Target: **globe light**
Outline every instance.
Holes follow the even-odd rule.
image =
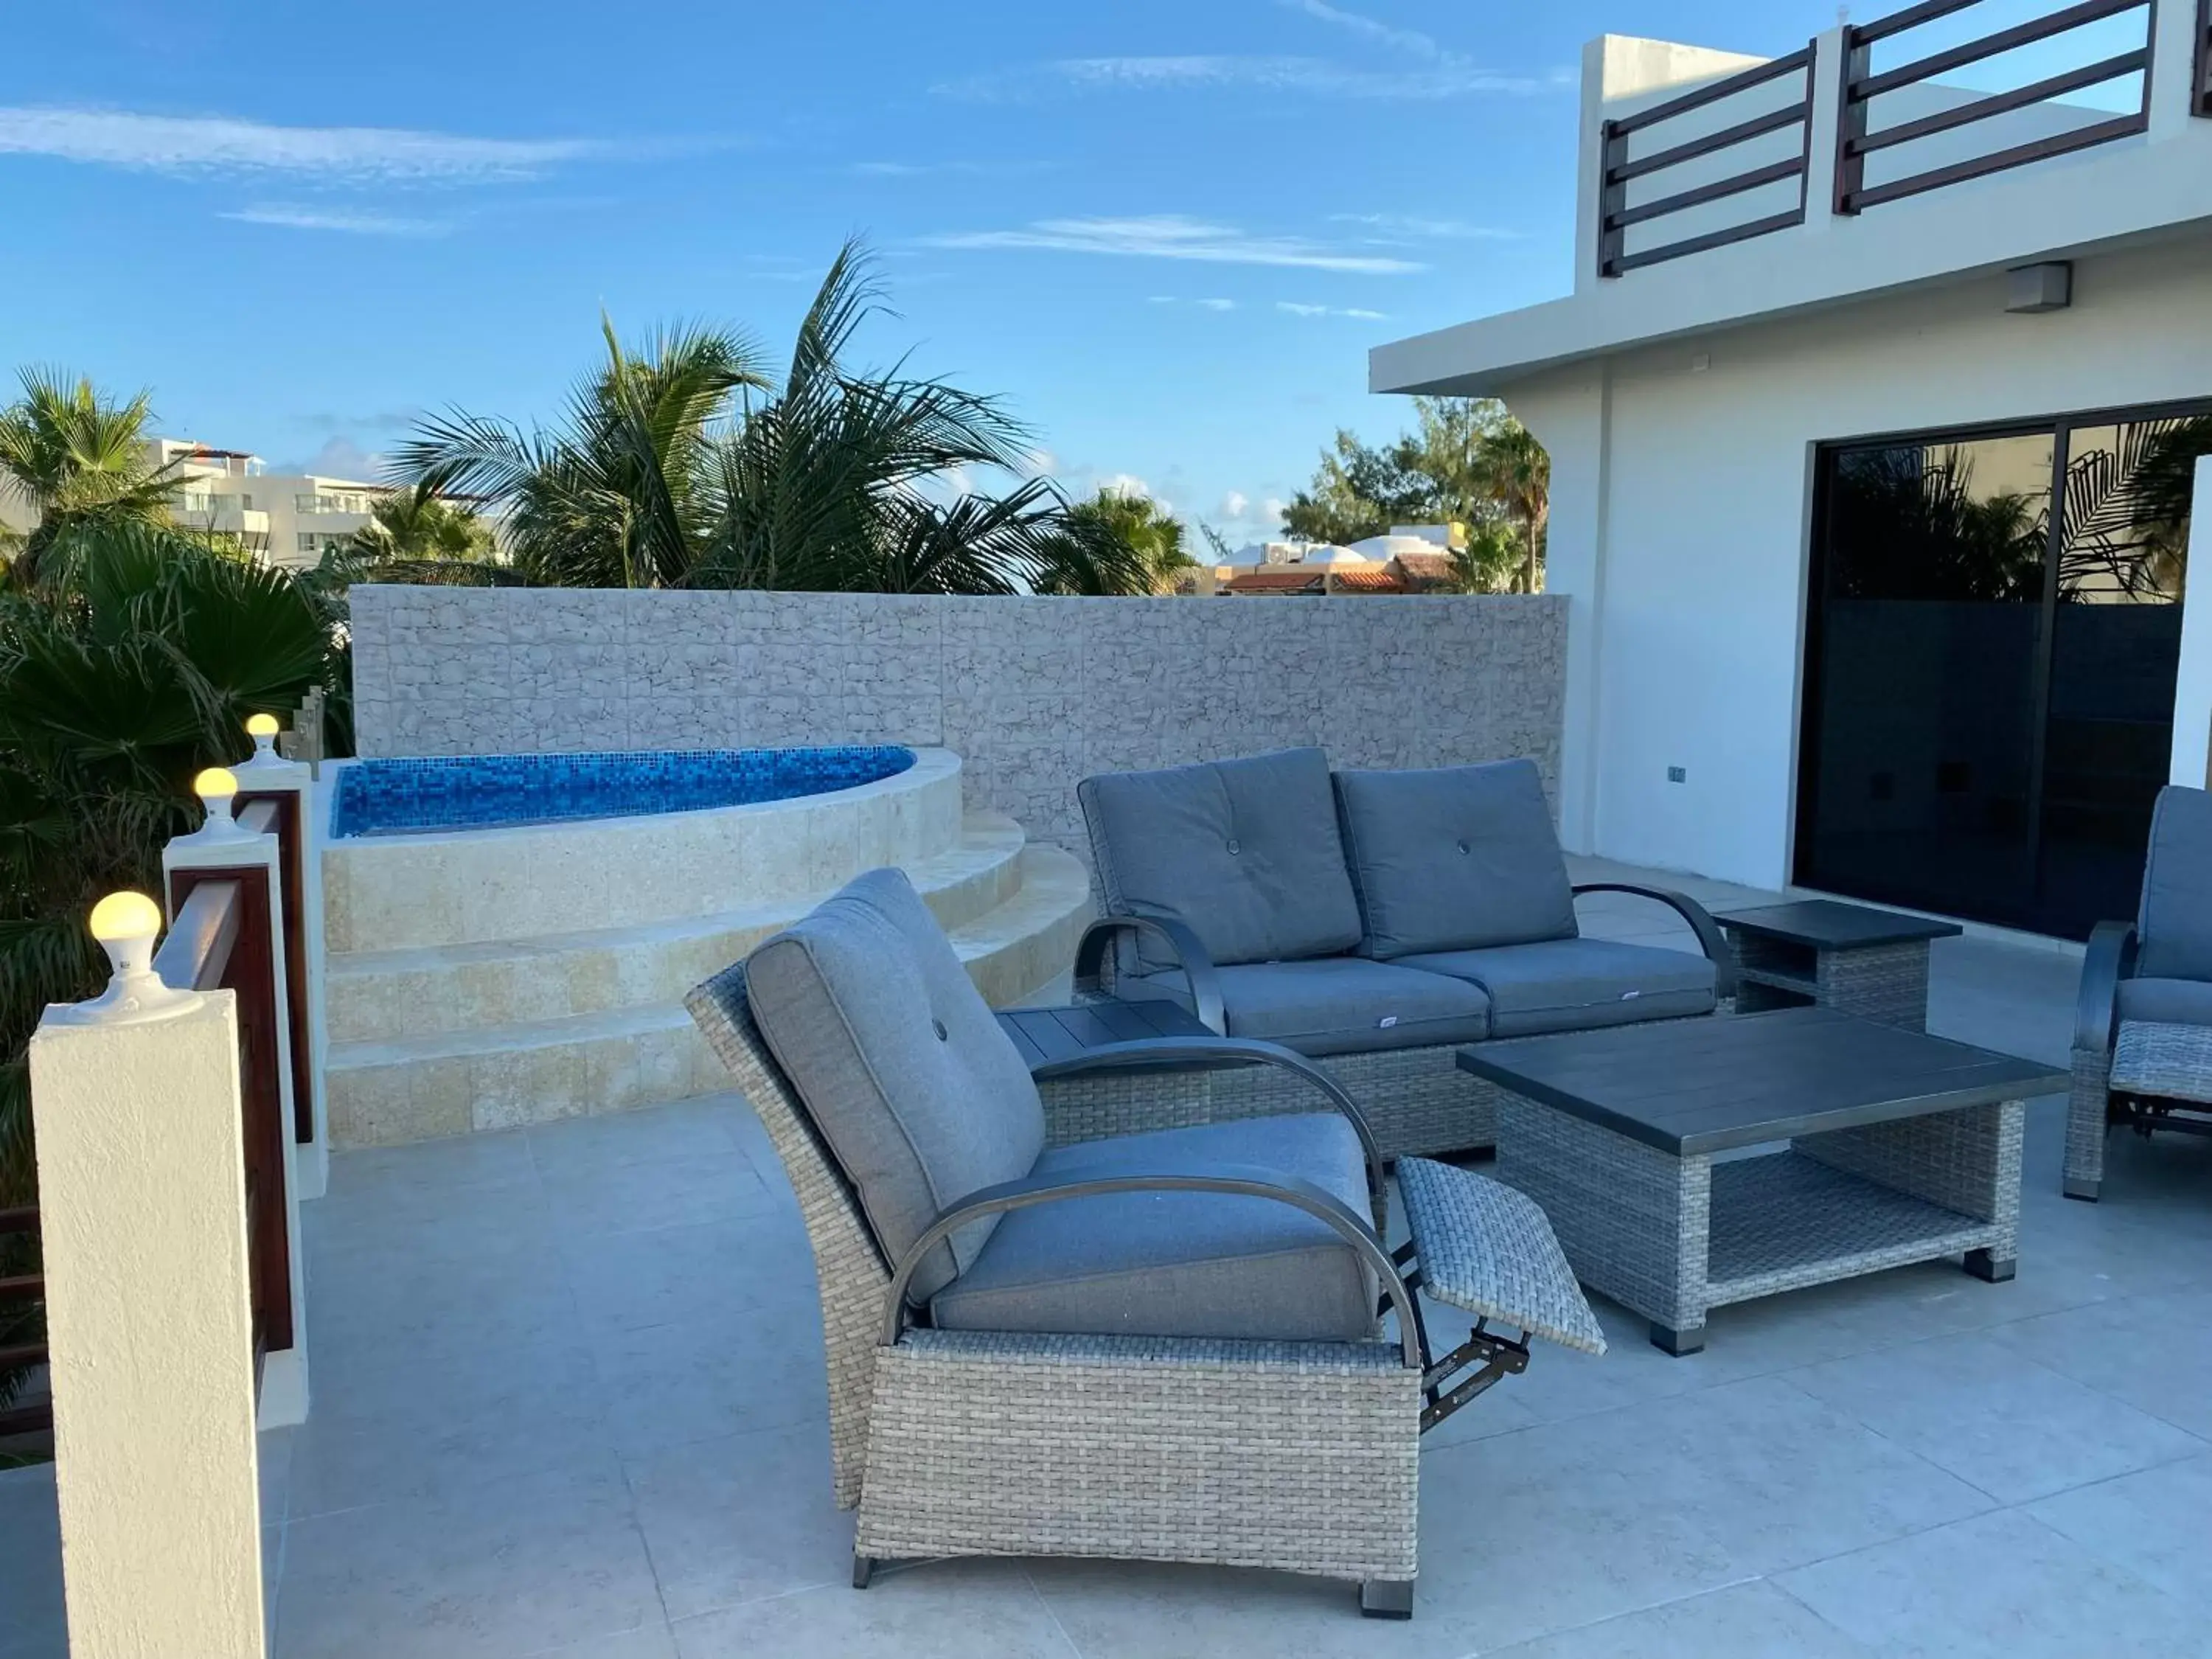
[[[140,1018],[172,1011],[174,1006],[189,996],[166,985],[151,968],[154,949],[163,920],[161,909],[149,896],[128,890],[108,894],[94,905],[88,921],[89,930],[106,954],[111,964],[111,981],[98,998],[59,1013],[68,1021],[83,1023]]]
[[[199,834],[208,840],[222,839],[238,832],[233,813],[233,801],[240,785],[234,774],[227,768],[213,767],[202,770],[193,780],[192,787],[205,809],[205,820]]]

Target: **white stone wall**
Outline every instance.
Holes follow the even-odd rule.
[[[1560,750],[1566,610],[1562,599],[1437,596],[1305,599],[1105,599],[357,586],[352,592],[357,745],[368,757],[890,742],[953,749],[963,760],[969,804],[1009,813],[1036,839],[1085,852],[1074,787],[1083,776],[1318,743],[1342,766],[1430,766],[1527,755],[1555,782]]]

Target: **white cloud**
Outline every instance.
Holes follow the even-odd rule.
[[[1194,301],[1199,307],[1217,313],[1231,311],[1237,308],[1237,301],[1225,298],[1204,298]]]
[[[1565,84],[1562,71],[1539,76],[1497,74],[1452,56],[1413,70],[1369,70],[1307,56],[1196,54],[1104,57],[1055,60],[936,84],[931,90],[939,95],[986,102],[1026,101],[1069,88],[1092,91],[1150,91],[1247,88],[1309,96],[1380,100],[1436,101],[1481,94],[1531,94]]]
[[[1331,222],[1362,225],[1405,236],[1438,240],[1522,240],[1523,233],[1510,229],[1480,225],[1455,219],[1382,213],[1341,213],[1330,216]]]
[[[1306,318],[1334,317],[1363,320],[1387,320],[1387,314],[1370,309],[1358,307],[1336,307],[1324,304],[1278,301],[1274,308],[1285,313]]]
[[[1243,520],[1250,504],[1249,499],[1241,492],[1231,489],[1224,495],[1218,509],[1218,516],[1231,520]]]
[[[225,117],[168,117],[111,110],[40,106],[0,106],[0,154],[39,155],[76,162],[167,173],[270,173],[383,182],[483,182],[532,179],[558,163],[607,153],[611,147],[598,141],[578,139],[521,140],[480,137],[396,128],[284,126]]]
[[[1075,218],[1038,221],[1018,229],[945,234],[921,239],[926,245],[942,248],[1042,250],[1101,255],[1299,268],[1360,274],[1401,274],[1427,270],[1426,264],[1395,257],[1358,253],[1303,238],[1260,235],[1176,214],[1122,218]]]
[[[252,224],[300,229],[396,237],[422,237],[445,234],[452,227],[450,222],[363,212],[334,210],[276,204],[258,204],[219,215],[225,219]]]
[[[276,464],[271,470],[281,474],[303,474],[340,478],[362,483],[382,483],[388,458],[380,453],[368,451],[351,437],[341,435],[330,437],[314,454],[301,460]]]
[[[1449,57],[1432,37],[1417,31],[1396,27],[1374,19],[1326,3],[1324,0],[1279,0],[1280,4],[1313,18],[1337,26],[1378,45],[1433,61]]]

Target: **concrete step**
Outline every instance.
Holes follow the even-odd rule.
[[[384,1042],[677,1003],[685,992],[810,909],[824,894],[812,894],[707,915],[519,939],[403,950],[334,954],[328,958],[325,981],[327,1032],[331,1043]],[[1024,833],[1002,813],[969,813],[958,847],[908,866],[908,875],[943,926],[958,929],[1005,904],[1020,888]]]
[[[672,1000],[639,1006],[376,1041],[333,1042],[325,1071],[332,1139],[338,1146],[387,1145],[641,1107],[727,1090],[731,1081],[680,1004],[680,992]],[[1066,971],[1077,939],[1092,912],[1087,874],[1077,859],[1055,847],[1029,846],[1011,862],[1018,885],[1000,902],[947,931],[971,977],[994,1006],[1018,1003]]]

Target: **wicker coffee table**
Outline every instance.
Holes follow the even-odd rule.
[[[1960,934],[1963,929],[1956,924],[1832,900],[1806,900],[1723,913],[1715,917],[1736,951],[1740,980],[1735,1011],[1746,1013],[1812,1004],[1918,1031],[1925,1029],[1930,942]]]
[[[1542,1206],[1580,1281],[1650,1320],[1653,1343],[1678,1356],[1701,1349],[1710,1308],[1919,1261],[1961,1255],[1967,1272],[1992,1282],[2013,1277],[2016,1255],[2024,1100],[2066,1088],[2069,1077],[2047,1066],[1823,1009],[1802,1008],[1732,1018],[1679,1021],[1481,1044],[1459,1051],[1461,1066],[1502,1085],[1497,1176]],[[1723,1160],[1715,1154],[1785,1140],[1787,1150]]]

